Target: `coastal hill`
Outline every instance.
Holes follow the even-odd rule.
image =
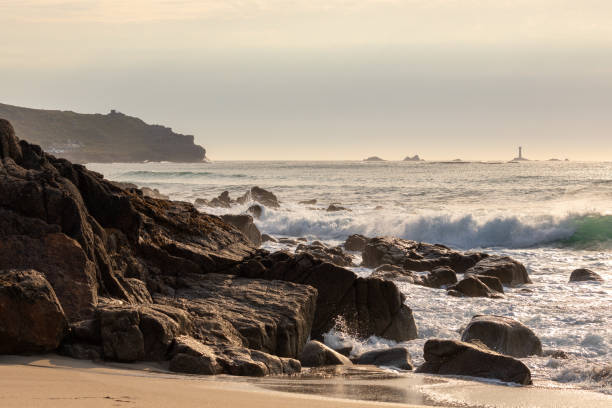
[[[33,109],[0,104],[0,117],[11,122],[18,134],[30,141],[41,146],[45,151],[74,162],[133,162],[154,161],[197,162],[205,160],[206,149],[194,143],[194,136],[178,134],[168,127],[147,124],[139,118],[128,116],[113,110],[108,114],[83,114],[67,111]]]

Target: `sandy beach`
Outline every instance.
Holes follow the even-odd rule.
[[[430,402],[426,405],[457,406],[462,402],[463,406],[515,407],[610,407],[612,397],[597,393],[573,390],[557,390],[533,387],[517,388],[457,380],[439,379],[432,381],[407,377],[382,380],[356,380],[337,378],[294,380],[285,378],[235,379],[224,376],[212,377],[183,376],[166,373],[152,365],[126,366],[119,364],[101,364],[51,355],[29,357],[19,356],[1,356],[0,361],[0,405],[5,408],[22,407],[172,407],[298,407],[318,408],[337,407],[415,407],[424,405],[349,400],[329,397],[321,385],[326,383],[334,394],[354,398],[359,397],[359,389],[367,386],[371,398],[378,392],[396,393],[407,398],[419,398],[419,390]],[[273,389],[293,389],[312,394],[280,392]]]

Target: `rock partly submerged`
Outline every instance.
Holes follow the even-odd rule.
[[[599,282],[603,282],[603,278],[600,275],[589,269],[584,268],[580,268],[573,271],[570,275],[569,282],[581,282],[586,281]]]

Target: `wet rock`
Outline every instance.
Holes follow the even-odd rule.
[[[465,272],[468,274],[490,276],[497,277],[504,285],[514,286],[527,283],[532,283],[524,266],[520,263],[508,257],[490,256],[481,260]]]
[[[224,191],[218,196],[209,201],[208,200],[199,198],[195,200],[195,205],[200,206],[204,206],[222,208],[231,208],[231,204],[232,200],[231,199],[228,191]]]
[[[469,343],[451,340],[431,339],[424,344],[424,355],[425,363],[418,368],[416,372],[445,375],[457,375],[497,379],[501,381],[528,385],[532,383],[530,370],[521,361],[509,356],[505,356]]]
[[[317,241],[316,241],[309,245],[303,244],[299,244],[296,249],[296,253],[301,253],[305,252],[310,254],[314,257],[323,261],[335,264],[336,265],[345,267],[353,265],[353,260],[351,256],[344,253],[341,247],[337,247],[329,248]]]
[[[359,234],[355,234],[348,237],[344,244],[344,248],[349,251],[357,251],[362,252],[370,238],[368,238]]]
[[[307,200],[299,201],[298,204],[305,205],[316,205],[317,203],[317,199],[309,199],[311,200]]]
[[[434,288],[440,288],[444,286],[452,285],[457,283],[457,278],[455,272],[451,268],[447,267],[437,267],[426,275],[421,281],[422,285]]]
[[[411,370],[414,368],[408,348],[400,346],[387,349],[370,351],[362,354],[352,361],[356,364],[372,365],[390,367],[395,367],[404,370]]]
[[[351,210],[345,207],[343,207],[339,205],[334,204],[330,204],[325,211],[330,212],[348,211],[350,212]]]
[[[219,362],[217,356],[217,351],[211,347],[203,344],[199,341],[189,336],[178,336],[175,340],[169,364],[170,371],[192,374],[211,375],[219,374],[223,372],[223,368]]]
[[[572,272],[569,279],[569,282],[592,281],[603,282],[603,278],[599,275],[591,270],[583,268],[577,269]]]
[[[40,272],[32,270],[0,270],[0,354],[14,354],[52,351],[58,347],[68,328],[67,321],[59,301],[51,285]],[[0,144],[0,152],[14,147]]]
[[[279,241],[278,239],[270,235],[266,234],[262,234],[262,238],[261,236],[262,242],[271,242],[278,243]]]
[[[278,242],[282,244],[296,246],[300,243],[295,239],[289,238],[278,238]]]
[[[258,205],[251,205],[247,210],[255,219],[259,219],[263,213],[263,209],[262,206]]]
[[[503,294],[504,292],[503,286],[499,278],[493,276],[479,275],[474,275],[466,274],[465,277],[474,276],[479,280],[489,287],[490,289]]]
[[[277,197],[273,193],[269,191],[256,186],[252,188],[243,195],[236,200],[240,204],[244,204],[250,201],[254,201],[259,203],[269,208],[280,208],[280,204]]]
[[[352,365],[352,361],[345,356],[335,351],[318,341],[312,340],[305,345],[300,356],[301,365],[305,367],[318,367],[332,365]]]
[[[499,297],[502,296],[492,290],[480,280],[474,276],[468,276],[454,285],[448,287],[449,292],[447,294],[455,296],[480,297],[487,297],[492,298]]]
[[[540,340],[531,329],[516,320],[501,316],[481,315],[474,316],[463,332],[461,341],[470,342],[475,339],[480,341],[492,350],[515,357],[524,357],[542,354],[542,345]]]
[[[232,225],[242,232],[249,240],[252,244],[256,246],[260,246],[262,241],[261,234],[256,225],[254,224],[252,216],[244,214],[240,214],[236,215],[227,214],[220,217],[227,223]]]
[[[383,237],[379,238],[373,238],[368,241],[362,252],[363,267],[375,268],[384,264],[388,264],[400,266],[407,270],[418,271],[431,271],[436,268],[445,266],[450,268],[457,273],[463,273],[469,268],[473,266],[480,260],[488,256],[482,253],[463,253],[449,249],[450,248],[437,244],[430,244],[396,238]]]

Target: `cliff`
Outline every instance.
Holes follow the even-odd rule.
[[[174,133],[170,128],[158,125],[150,125],[139,119],[112,110],[109,114],[83,114],[67,111],[33,109],[0,104],[0,117],[10,121],[18,134],[32,142],[40,145],[45,151],[75,162],[131,162],[154,161],[197,162],[204,160],[206,152],[201,146],[194,144],[194,136]]]

